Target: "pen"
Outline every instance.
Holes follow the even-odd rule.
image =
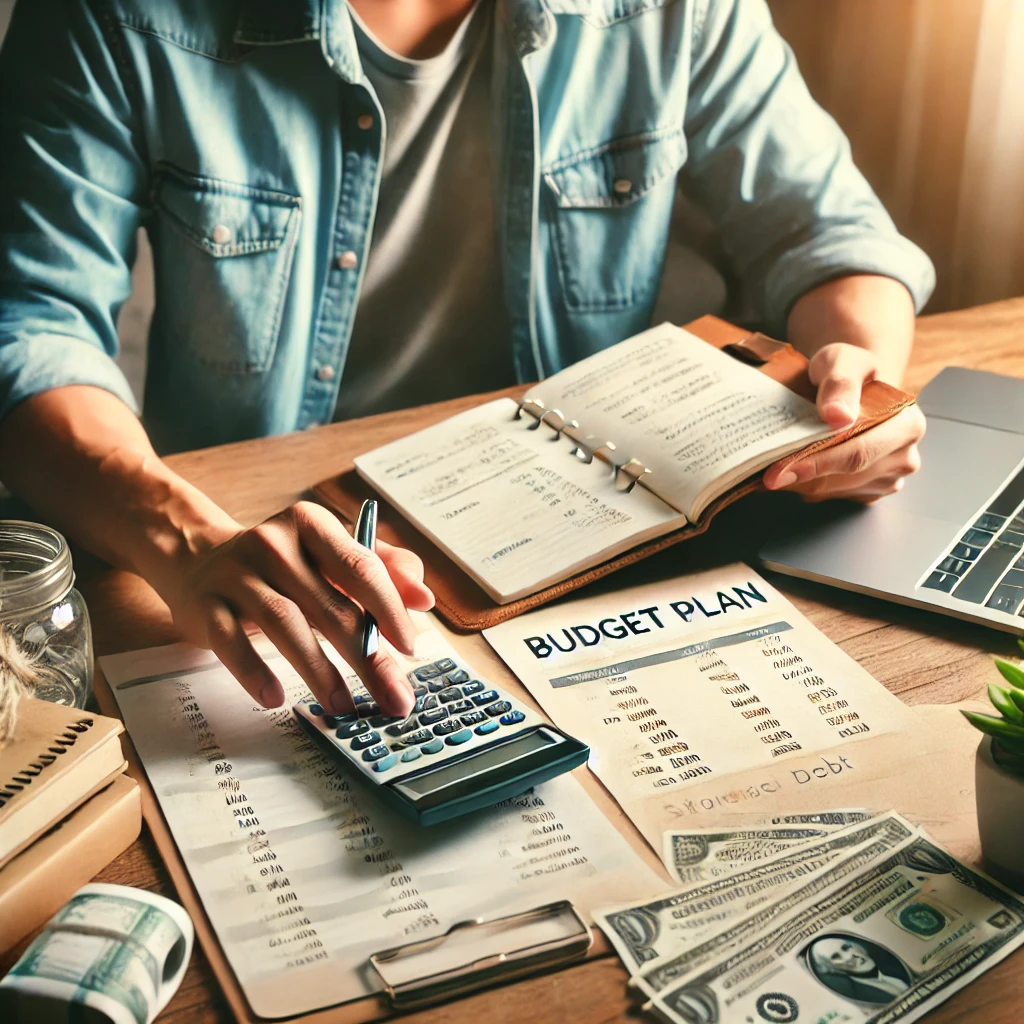
[[[375,547],[378,509],[376,499],[367,499],[362,503],[355,527],[355,539],[360,545],[373,551]],[[370,612],[364,611],[361,646],[362,656],[366,660],[378,650],[378,631],[376,621]]]

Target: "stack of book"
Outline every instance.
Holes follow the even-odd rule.
[[[117,720],[31,698],[21,699],[14,740],[0,752],[0,952],[5,951],[45,922],[81,887],[135,840],[141,828],[141,803],[138,785],[124,774],[127,765],[120,744],[121,723]]]

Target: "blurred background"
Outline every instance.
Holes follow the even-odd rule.
[[[923,248],[937,265],[937,287],[926,311],[933,312],[975,305],[1024,293],[1024,0],[768,0],[777,26],[792,47],[812,94],[837,120],[850,139],[856,161],[892,215],[899,229]],[[143,239],[134,275],[136,292],[121,314],[122,364],[138,391],[144,374],[144,340],[151,311],[152,289],[148,248]],[[0,0],[0,39],[6,28],[14,0]]]

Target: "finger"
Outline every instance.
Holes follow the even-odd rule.
[[[351,697],[336,666],[328,660],[301,610],[296,603],[261,580],[251,577],[246,579],[238,594],[227,595],[234,605],[260,628],[279,652],[290,664],[319,702],[337,714],[349,713],[354,709]]]
[[[831,427],[840,428],[851,425],[859,415],[861,390],[865,382],[874,377],[877,365],[874,356],[866,350],[845,344],[833,344],[824,347],[811,359],[808,369],[811,382],[818,387],[816,402],[818,412],[824,422]]]
[[[435,600],[433,593],[423,580],[424,572],[423,561],[416,555],[407,549],[390,545],[380,540],[375,550],[384,563],[406,607],[418,611],[428,611],[434,606]]]
[[[307,502],[301,502],[291,508],[302,545],[324,576],[373,615],[381,631],[396,648],[406,654],[413,654],[416,631],[397,588],[380,557],[357,543],[342,527],[336,518],[324,508]]]
[[[203,600],[203,612],[206,625],[207,642],[212,651],[251,696],[265,708],[279,707],[284,702],[284,689],[278,678],[257,653],[236,616],[224,601],[210,595]]]

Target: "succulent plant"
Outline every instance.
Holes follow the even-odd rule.
[[[994,661],[998,670],[1010,687],[1004,688],[990,683],[988,687],[988,696],[995,709],[999,712],[999,716],[967,711],[961,711],[965,718],[980,731],[992,737],[992,752],[994,760],[1007,771],[1024,778],[1024,667],[995,656]],[[1018,639],[1018,644],[1024,652],[1024,640]]]

